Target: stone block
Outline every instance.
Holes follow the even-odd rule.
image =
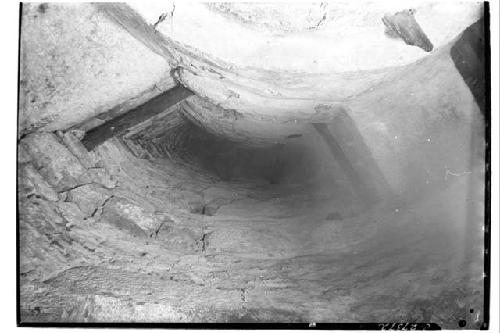
[[[80,162],[65,146],[60,143],[55,135],[51,133],[35,133],[27,136],[20,143],[33,159],[33,165],[46,180],[51,185],[59,192],[67,190],[90,181],[87,171]]]
[[[30,162],[31,161],[31,157],[27,151],[22,145],[18,145],[17,148],[18,148],[17,155],[17,161],[19,164],[24,163]]]
[[[154,213],[149,212],[138,206],[129,200],[124,198],[114,197],[108,201],[104,208],[101,220],[128,232],[137,237],[148,237],[154,233],[161,225],[161,221],[156,217]]]
[[[69,227],[83,223],[86,217],[85,215],[74,202],[58,202],[56,205],[56,210],[63,218],[67,222],[65,227]]]
[[[93,156],[93,153],[87,151],[81,142],[73,133],[73,131],[67,131],[62,136],[62,140],[70,152],[78,158],[82,165],[86,168],[92,168],[95,164],[95,156]]]
[[[104,203],[111,195],[107,189],[103,188],[96,184],[88,184],[76,188],[72,190],[68,193],[68,201],[74,202],[79,208],[86,216],[93,216],[101,207]]]
[[[95,183],[101,184],[104,187],[108,189],[112,189],[116,187],[117,183],[117,182],[116,178],[112,175],[104,168],[91,168],[93,169],[89,169],[89,175],[92,181]]]
[[[180,251],[194,251],[202,247],[199,243],[202,236],[201,228],[197,229],[195,228],[185,227],[164,223],[159,227],[154,236],[157,240],[161,240],[163,245],[169,248]]]
[[[18,182],[18,193],[27,197],[34,195],[50,201],[58,201],[59,199],[58,194],[54,190],[36,170],[31,164],[24,164],[19,167]]]

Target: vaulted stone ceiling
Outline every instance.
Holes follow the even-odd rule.
[[[373,110],[374,90],[397,99],[402,96],[399,87],[401,81],[416,83],[455,85],[456,79],[448,74],[454,70],[448,61],[450,44],[464,28],[481,17],[481,5],[473,3],[456,4],[436,3],[414,7],[416,21],[435,46],[433,52],[429,53],[416,46],[407,45],[402,39],[388,36],[381,18],[386,14],[397,12],[409,7],[409,3],[387,4],[367,3],[365,7],[350,3],[296,4],[284,7],[278,4],[193,4],[173,3],[157,6],[135,4],[131,6],[164,38],[172,53],[175,67],[174,78],[214,104],[211,112],[206,112],[207,104],[194,97],[186,109],[195,116],[203,114],[206,125],[213,128],[213,122],[225,129],[223,133],[241,139],[241,133],[247,133],[245,140],[256,138],[278,140],[296,130],[290,124],[331,121],[339,109],[348,108],[363,123],[372,123],[385,112],[397,112],[392,106],[380,105],[380,110]],[[418,96],[419,89],[412,89],[409,98],[402,98],[398,103],[400,109],[435,108],[435,99]],[[220,117],[216,107],[233,110],[242,115],[236,122],[230,117]],[[446,103],[460,109],[463,103],[455,103],[450,97]],[[438,74],[429,80],[429,72]],[[423,61],[418,68],[412,64]]]
[[[32,36],[22,47],[26,49],[25,65],[47,74],[31,78],[29,72],[21,82],[27,95],[23,99],[28,117],[21,132],[34,128],[61,129],[89,119],[114,107],[111,117],[174,85],[171,75],[208,102],[193,97],[186,104],[186,110],[210,127],[216,121],[225,133],[241,139],[241,132],[250,134],[243,138],[279,139],[289,132],[288,125],[300,122],[329,121],[336,115],[336,110],[347,108],[363,123],[373,123],[372,119],[392,110],[392,106],[386,105],[374,110],[373,101],[380,92],[396,98],[401,96],[400,82],[424,83],[431,87],[434,83],[456,86],[457,78],[449,74],[454,70],[449,57],[450,43],[468,26],[481,17],[481,4],[469,3],[458,4],[432,3],[412,7],[416,21],[434,45],[434,50],[429,53],[384,32],[383,16],[409,8],[409,3],[386,4],[368,3],[364,6],[347,3],[296,4],[284,6],[277,4],[171,3],[136,3],[132,5],[98,6],[79,5],[63,9],[68,12],[61,18],[56,5],[45,14],[33,7],[33,20],[25,19],[23,28]],[[419,96],[420,88],[405,92],[410,96],[398,100],[398,108],[435,108],[438,100],[460,110],[465,103],[437,96],[433,98]],[[66,42],[67,49],[55,49],[61,29],[74,31]],[[44,65],[44,58],[32,54],[45,55],[57,60],[48,67]],[[233,112],[233,116],[221,117],[219,107]],[[111,22],[109,18],[120,23],[135,39]],[[70,109],[72,115],[64,120],[55,120]],[[45,20],[48,24],[42,29],[37,28],[36,21]],[[81,91],[88,91],[85,99],[79,98]],[[69,24],[80,22],[78,31]],[[79,76],[79,67],[86,76]],[[36,108],[43,110],[30,114]],[[127,100],[126,96],[138,96]]]
[[[387,4],[367,3],[365,7],[355,3],[296,4],[284,6],[276,4],[208,4],[172,3],[158,8],[151,7],[146,4],[134,4],[133,8],[169,43],[173,45],[176,68],[174,74],[178,80],[201,96],[226,109],[233,109],[251,118],[280,123],[299,120],[309,121],[334,115],[336,105],[349,105],[355,100],[369,104],[370,93],[374,88],[394,91],[395,82],[402,78],[420,82],[424,73],[416,71],[410,64],[429,58],[424,64],[428,66],[447,56],[447,47],[464,29],[481,17],[481,5],[473,3],[455,4],[438,3],[422,5],[414,8],[416,20],[436,48],[431,54],[418,47],[407,45],[402,39],[387,36],[382,19],[385,14],[397,12],[409,7],[408,3]],[[437,72],[447,68],[427,68]],[[359,109],[352,112],[374,112]]]

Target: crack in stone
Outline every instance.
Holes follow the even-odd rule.
[[[102,204],[95,208],[95,209],[91,214],[91,215],[83,219],[85,219],[86,220],[95,216],[98,211],[102,211],[101,212],[100,216],[101,215],[105,205],[113,198],[114,198],[114,195],[112,195],[105,200],[104,200]]]
[[[153,29],[156,30],[157,30],[157,26],[163,22],[168,17],[173,18],[174,13],[175,9],[175,3],[173,3],[173,6],[171,11],[170,12],[166,12],[161,14],[158,19],[153,25]]]
[[[309,30],[315,30],[317,29],[326,21],[327,17],[327,13],[326,8],[328,4],[323,2],[320,4],[320,8],[323,9],[323,15],[319,21],[317,22],[315,26],[309,27]]]
[[[157,26],[165,20],[169,13],[162,13],[159,17],[157,21],[153,24],[153,29],[155,29],[156,31]]]
[[[241,288],[240,290],[242,294],[241,297],[241,299],[243,302],[244,303],[248,302],[246,300],[246,288]]]
[[[214,232],[214,231],[207,232],[209,233],[204,232],[202,236],[198,241],[199,245],[201,242],[201,252],[205,252],[209,244],[209,242],[207,236],[208,236]]]
[[[79,184],[64,190],[58,191],[56,192],[59,194],[61,194],[66,193],[79,188],[87,185],[94,184],[94,182],[88,182],[90,183],[85,183]],[[100,184],[95,184],[98,185],[102,185]]]

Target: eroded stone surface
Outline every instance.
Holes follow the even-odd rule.
[[[19,176],[18,174],[19,181],[19,185],[18,191],[28,196],[38,196],[50,201],[58,201],[59,198],[57,193],[55,191],[35,169],[31,164],[26,164],[19,167]]]
[[[89,216],[82,212],[79,207],[76,203],[72,202],[61,201],[56,204],[56,208],[59,213],[65,220],[67,222],[66,225],[69,228],[75,225],[79,225],[83,223]]]
[[[116,178],[108,172],[106,168],[98,168],[97,167],[89,169],[89,176],[92,180],[94,182],[100,184],[104,187],[108,189],[112,189],[116,187],[117,183]]]
[[[342,212],[343,220],[327,218],[336,202],[325,198],[325,206],[312,205],[312,192],[289,193],[289,198],[277,189],[268,193],[264,187],[210,182],[210,178],[199,174],[187,177],[192,170],[176,167],[173,160],[160,164],[135,158],[122,143],[116,141],[103,147],[96,153],[104,160],[122,153],[121,169],[117,175],[122,187],[108,190],[116,196],[124,194],[123,185],[127,188],[129,199],[114,196],[103,205],[103,214],[94,222],[87,221],[75,202],[60,202],[56,211],[50,203],[37,205],[27,201],[20,221],[24,235],[22,258],[22,315],[24,319],[70,322],[134,321],[157,322],[280,322],[327,321],[348,322],[370,320],[399,321],[433,321],[450,328],[467,307],[481,308],[479,282],[460,274],[479,272],[482,268],[474,264],[464,266],[460,252],[465,229],[458,227],[466,214],[456,209],[450,216],[452,202],[463,199],[465,181],[457,182],[447,190],[422,202],[398,207],[380,205],[361,215],[349,216],[341,203],[336,211]],[[177,206],[165,206],[179,179],[184,179],[182,190],[188,192],[202,191],[206,199],[228,198],[214,217],[190,213],[188,201],[174,200]],[[306,215],[278,215],[287,212],[301,212]],[[143,191],[144,187],[154,185],[157,190]],[[76,222],[66,232],[68,219]],[[96,188],[87,184],[79,189]],[[427,306],[433,308],[432,314],[426,311]],[[471,318],[470,325],[477,325]]]
[[[67,201],[74,202],[84,214],[88,217],[94,216],[98,211],[111,196],[110,192],[98,185],[94,184],[86,184],[88,185],[83,185],[69,191]]]
[[[87,174],[87,170],[81,165],[79,160],[63,145],[59,141],[55,135],[51,133],[34,133],[24,138],[21,144],[29,153],[33,160],[33,165],[44,178],[58,191],[68,190],[73,187],[89,182],[89,178]]]

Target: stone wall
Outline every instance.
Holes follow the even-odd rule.
[[[112,112],[116,115],[144,102],[174,85],[169,73],[170,67],[167,61],[150,50],[109,19],[91,4],[24,3],[22,7],[21,26],[20,89],[19,136],[38,130],[48,131],[63,130],[115,108]]]

